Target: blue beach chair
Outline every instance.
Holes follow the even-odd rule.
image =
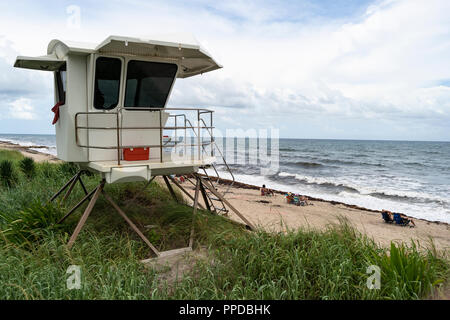
[[[399,213],[394,213],[393,216],[393,218],[396,224],[403,226],[407,226],[409,224],[410,220],[408,219],[402,218]]]

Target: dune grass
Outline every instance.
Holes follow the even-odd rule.
[[[426,297],[449,278],[449,260],[432,248],[427,249],[419,248],[419,244],[392,244],[391,248],[382,248],[356,231],[345,220],[323,232],[303,229],[290,231],[286,233],[248,232],[241,225],[200,210],[196,221],[195,248],[202,247],[205,254],[190,266],[189,270],[176,281],[164,280],[164,273],[138,262],[150,256],[150,251],[104,200],[100,199],[71,251],[67,250],[66,244],[84,207],[80,209],[62,225],[54,224],[84,193],[77,185],[67,203],[46,203],[50,196],[74,174],[76,168],[69,164],[37,163],[34,176],[28,177],[19,170],[15,187],[0,186],[0,299],[417,299]],[[132,203],[130,201],[142,187],[144,183],[130,183],[107,185],[106,190],[160,251],[187,246],[193,210],[184,204],[175,202],[165,188],[154,181],[147,190]],[[82,271],[82,285],[80,290],[67,290],[67,268],[71,265],[79,265]],[[381,268],[381,290],[369,290],[366,285],[367,277],[366,270],[372,264]],[[99,176],[93,174],[82,177],[88,189],[94,188],[99,181]],[[13,160],[13,165],[18,168],[21,157]]]
[[[25,157],[18,151],[12,150],[8,150],[0,149],[0,161],[7,160],[14,161],[21,160]]]

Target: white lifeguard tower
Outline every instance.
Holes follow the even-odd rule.
[[[176,78],[185,78],[222,68],[192,37],[184,35],[150,39],[115,36],[110,36],[99,44],[79,43],[67,41],[53,40],[48,44],[47,55],[36,57],[17,57],[14,67],[54,72],[54,86],[55,106],[53,107],[56,136],[57,155],[59,159],[78,164],[82,170],[73,177],[52,197],[52,201],[68,188],[64,198],[68,197],[78,181],[87,195],[62,218],[61,223],[86,201],[90,201],[68,243],[70,249],[101,193],[147,244],[158,257],[172,252],[163,253],[158,251],[105,192],[104,185],[110,183],[148,181],[147,187],[156,176],[162,176],[172,196],[176,198],[169,180],[175,184],[193,201],[194,217],[199,205],[199,192],[203,197],[205,208],[213,212],[227,211],[225,205],[235,212],[252,229],[251,223],[234,208],[214,187],[204,169],[214,165],[216,151],[220,151],[215,144],[213,133],[213,111],[200,108],[165,108]],[[80,175],[86,170],[101,173],[102,180],[94,190],[87,192]],[[174,174],[190,175],[196,179],[194,197],[170,176]],[[188,247],[180,250],[192,249],[192,232]],[[204,170],[205,175],[198,174],[198,170]],[[214,205],[217,200],[221,206]]]

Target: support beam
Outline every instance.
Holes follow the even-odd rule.
[[[68,243],[68,248],[71,249],[78,235],[85,223],[94,206],[97,201],[100,194],[104,187],[105,183],[104,179],[96,189],[94,194],[92,198],[84,212],[77,225]]]
[[[215,189],[207,180],[203,179],[200,175],[196,174],[195,174],[211,192],[224,203],[235,213],[245,222],[250,229],[251,230],[256,230],[252,223],[243,216],[237,209],[232,206],[230,202],[229,202],[217,191]]]
[[[192,223],[189,241],[189,246],[192,250],[193,247],[194,233],[195,220],[197,212],[198,202],[199,194],[199,190],[201,182],[199,178],[197,176],[196,179],[196,186],[194,200],[193,214],[192,219]]]
[[[78,173],[74,175],[61,189],[50,198],[50,202],[51,202],[57,198],[73,181],[73,180],[77,178],[79,174],[79,172],[76,172]]]
[[[202,194],[203,199],[208,211],[212,212],[211,207],[209,203],[207,194],[202,182],[200,180],[200,190]]]
[[[167,176],[163,175],[165,176],[162,176],[165,182],[167,187],[173,198],[177,203],[178,201],[178,200],[174,191],[168,180]]]
[[[88,192],[82,180],[81,175],[81,173],[78,179],[85,194],[86,194],[87,196]]]
[[[66,219],[77,209],[88,199],[91,199],[92,194],[93,195],[97,188],[96,188],[90,192],[91,193],[86,194],[86,196],[71,209],[64,217],[60,219],[57,223],[58,224],[62,223]]]
[[[70,185],[70,186],[62,201],[65,202],[67,200],[71,193],[75,185],[79,179],[81,174],[81,171],[79,171],[76,176],[75,178]]]
[[[102,193],[105,198],[114,208],[124,219],[130,226],[139,236],[150,248],[157,256],[161,256],[159,252],[151,243],[145,236],[137,227],[128,217],[112,199],[102,190]]]
[[[184,193],[193,201],[195,202],[194,198],[189,194],[189,192],[184,189],[176,180],[169,176],[169,179]],[[199,204],[198,203],[198,207],[203,210],[206,210]]]

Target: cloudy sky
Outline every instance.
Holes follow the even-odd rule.
[[[16,69],[12,66],[17,55],[45,55],[48,42],[55,38],[98,43],[110,35],[142,36],[181,32],[191,32],[225,68],[200,76],[177,81],[169,102],[171,106],[197,106],[208,107],[216,111],[216,123],[223,131],[227,128],[278,128],[281,137],[302,138],[423,140],[450,140],[450,0],[397,0],[377,1],[355,0],[237,1],[148,1],[130,0],[112,1],[2,1],[0,5],[0,133],[53,133],[51,108],[53,104],[52,76],[44,72]],[[77,7],[80,11],[79,26],[75,15]]]

